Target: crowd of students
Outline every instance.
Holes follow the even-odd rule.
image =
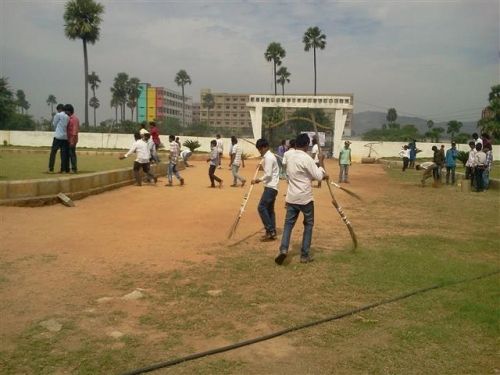
[[[470,149],[468,153],[468,158],[465,164],[465,179],[470,180],[472,189],[477,192],[483,192],[489,189],[489,176],[493,163],[493,158],[492,147],[489,135],[483,133],[480,138],[475,132],[472,139],[469,143]],[[438,146],[432,146],[433,154],[433,160],[416,165],[416,170],[424,170],[421,181],[422,186],[425,186],[426,180],[432,176],[435,184],[442,184],[443,169],[446,170],[445,180],[447,184],[455,185],[456,181],[456,164],[458,153],[455,142],[451,142],[451,147],[445,152],[445,147],[443,144],[438,150]],[[407,170],[409,163],[409,146],[404,145],[400,154],[403,158],[403,171]]]

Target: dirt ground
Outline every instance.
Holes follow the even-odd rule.
[[[131,186],[76,201],[76,207],[68,208],[61,205],[35,208],[0,207],[0,278],[0,316],[0,338],[7,348],[15,343],[10,339],[22,333],[29,325],[52,316],[64,317],[79,312],[92,315],[96,309],[96,301],[104,297],[117,297],[125,285],[116,286],[116,274],[124,275],[128,272],[159,275],[193,265],[213,262],[219,254],[227,254],[244,242],[262,248],[271,263],[280,243],[261,243],[257,240],[263,230],[256,208],[262,189],[262,185],[255,186],[237,232],[232,241],[226,239],[230,227],[237,215],[243,197],[248,188],[230,187],[232,177],[225,158],[223,168],[215,173],[224,180],[223,189],[209,188],[208,167],[205,162],[193,161],[194,166],[181,172],[187,184],[182,186],[174,179],[174,187],[165,187],[166,177],[162,176],[156,185]],[[388,189],[392,189],[382,165],[356,165],[351,168],[351,183],[344,185],[360,195],[382,213],[387,213],[388,219],[382,223],[364,212],[363,204],[334,188],[338,200],[357,231],[361,242],[390,232],[391,223],[401,222],[401,216],[394,214],[399,208],[387,207],[384,200]],[[330,233],[335,233],[333,246],[343,250],[352,246],[349,234],[331,205],[328,190],[325,186],[315,190],[315,225],[314,246],[318,248],[332,246]],[[294,348],[287,346],[286,339],[281,338],[263,344],[246,355],[251,356],[272,352],[277,357],[289,355]],[[131,303],[126,308],[127,318],[119,329],[132,333],[140,329],[128,322],[138,318],[144,313],[144,305]],[[276,205],[277,224],[280,232],[283,225],[285,182],[281,182]],[[255,171],[256,161],[249,160],[241,173],[249,182]],[[96,320],[91,318],[80,324],[81,329],[109,329],[105,326],[92,325]],[[328,160],[327,168],[334,182],[338,174],[338,166]],[[292,238],[296,249],[303,231],[299,222]],[[143,286],[131,282],[129,291],[139,288],[148,288],[145,276]],[[270,326],[256,327],[255,333],[268,333]],[[407,231],[422,232],[425,227],[407,227]],[[329,231],[328,244],[321,236],[325,231]],[[204,347],[191,342],[193,348]]]

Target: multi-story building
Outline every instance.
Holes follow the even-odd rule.
[[[210,89],[202,89],[200,93],[200,121],[207,123],[211,126],[215,127],[234,128],[247,128],[251,129],[251,125],[250,113],[246,105],[249,99],[249,94],[212,93]],[[212,95],[215,103],[215,107],[209,111],[203,107],[203,97],[209,93]],[[349,111],[344,130],[344,135],[349,137],[351,135],[352,115],[352,111]],[[286,113],[287,117],[291,117],[297,108],[287,108]],[[335,95],[350,96],[350,102],[353,103],[353,94],[325,94],[328,95]],[[330,113],[327,109],[325,111],[332,121],[334,121],[334,112]]]
[[[192,119],[193,123],[200,123],[201,119],[200,117],[201,105],[200,103],[193,103],[192,106]]]
[[[165,119],[170,118],[177,118],[181,124],[182,123],[183,113],[183,105],[182,94],[172,90],[161,87],[154,87],[147,83],[140,83],[140,94],[137,103],[137,120],[139,123]],[[192,98],[185,95],[185,109],[184,116],[186,125],[190,125],[192,122]]]

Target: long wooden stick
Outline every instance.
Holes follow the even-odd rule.
[[[232,237],[235,233],[238,225],[244,212],[250,196],[252,192],[254,186],[255,185],[250,183],[250,186],[248,190],[245,194],[239,210],[237,216],[235,220],[230,228],[228,235],[228,239],[231,239]],[[260,167],[262,163],[263,159],[258,163],[258,164],[254,174],[253,180],[255,180],[259,171]]]
[[[333,205],[339,214],[342,220],[347,227],[351,236],[353,243],[353,250],[355,250],[358,244],[357,237],[354,231],[350,222],[346,216],[342,208],[338,203],[335,198],[330,184],[327,180],[327,185],[329,190]],[[316,124],[314,112],[311,112],[312,121],[316,135],[316,139],[318,143],[318,153],[321,161],[322,155],[322,151],[319,142],[319,135]],[[322,163],[323,167],[324,169],[324,163]],[[325,171],[326,173],[326,168]]]

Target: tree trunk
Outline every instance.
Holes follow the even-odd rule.
[[[88,100],[89,102],[88,93],[88,61],[87,48],[87,44],[86,39],[82,39],[83,43],[84,57],[84,75],[85,93],[84,118],[84,125],[88,125]]]
[[[182,119],[182,126],[185,127],[185,104],[184,89],[184,85],[182,85],[182,98],[183,102]]]
[[[210,123],[209,118],[210,109],[211,108],[207,107],[207,127],[210,127]]]
[[[115,124],[119,123],[118,122],[118,106],[119,105],[115,106]]]
[[[277,89],[276,74],[276,63],[273,59],[274,65],[274,87],[275,95],[277,95]]]
[[[317,48],[313,47],[314,59],[314,94],[316,97],[317,88],[317,84],[316,67],[316,49]]]
[[[134,122],[134,107],[131,107],[131,121]]]
[[[96,126],[96,107],[93,107],[93,112],[94,122],[93,120],[94,124],[94,129]]]
[[[282,85],[282,95],[284,96],[285,95],[284,90],[284,82]]]

